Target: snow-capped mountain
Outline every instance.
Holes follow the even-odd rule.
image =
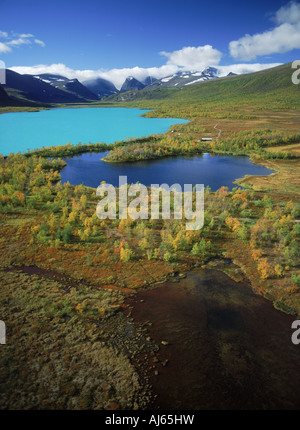
[[[160,87],[176,87],[180,88],[189,85],[212,79],[218,78],[219,73],[217,69],[213,67],[208,67],[202,71],[181,71],[169,76],[159,79],[158,79],[146,87],[148,89]]]
[[[68,92],[86,99],[97,100],[97,96],[92,92],[85,86],[76,79],[69,79],[63,76],[54,74],[41,74],[39,75],[35,75],[34,77],[41,80],[46,83],[47,83],[60,90]]]
[[[106,97],[115,96],[114,100],[125,100],[134,99],[139,91],[145,89],[148,91],[159,87],[174,88],[182,88],[208,80],[215,79],[222,75],[218,69],[214,67],[208,67],[201,71],[180,71],[172,75],[157,79],[152,76],[148,76],[141,81],[132,76],[128,76],[119,91],[111,81],[101,78],[80,82],[76,79],[70,79],[57,74],[22,75],[10,70],[6,71],[6,82],[1,93],[1,99],[5,99],[5,93],[9,98],[16,99],[26,99],[33,102],[52,103],[74,103],[91,102],[102,99]],[[226,76],[233,76],[235,73],[230,73]]]
[[[6,68],[6,84],[3,84],[4,89],[10,98],[17,100],[44,103],[76,103],[89,102],[95,100],[96,96],[91,93],[77,80],[71,80],[58,75],[53,75],[49,74],[43,75],[32,75],[20,74]]]

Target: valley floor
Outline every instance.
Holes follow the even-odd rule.
[[[231,192],[223,188],[215,193],[206,192],[208,212],[204,231],[197,235],[188,235],[176,222],[152,224],[99,222],[94,216],[96,201],[93,189],[58,185],[60,164],[51,165],[39,154],[31,157],[17,156],[0,160],[2,177],[0,227],[0,289],[1,318],[7,325],[7,345],[1,346],[0,367],[1,409],[145,409],[153,401],[150,383],[139,370],[146,357],[161,365],[157,357],[159,346],[146,333],[153,320],[142,324],[134,321],[125,303],[128,298],[134,298],[137,292],[156,287],[168,279],[179,279],[196,267],[214,267],[214,260],[228,258],[235,263],[221,269],[236,281],[247,278],[254,291],[272,302],[277,309],[296,318],[300,315],[300,280],[299,263],[300,175],[299,142],[268,146],[263,149],[264,157],[254,158],[254,151],[248,151],[253,160],[278,172],[270,176],[237,178],[237,189]],[[255,119],[196,117],[189,124],[175,126],[164,136],[185,142],[200,141],[202,137],[212,137],[211,152],[222,152],[231,136],[242,132],[271,129],[271,136],[281,132],[299,133],[299,111],[278,112],[272,111],[244,112],[240,115],[254,115]],[[272,154],[290,152],[296,158],[267,158],[266,152]],[[247,150],[247,138],[242,149]]]

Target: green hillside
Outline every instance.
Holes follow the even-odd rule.
[[[249,74],[220,78],[192,85],[182,89],[166,89],[142,90],[138,92],[129,92],[123,95],[123,101],[117,96],[110,98],[111,101],[121,101],[124,103],[141,107],[162,108],[171,107],[170,115],[174,115],[174,110],[183,110],[189,107],[184,104],[196,103],[206,109],[214,108],[215,113],[218,109],[224,110],[227,105],[230,110],[236,107],[241,108],[251,109],[256,111],[262,109],[270,110],[295,109],[300,109],[300,85],[293,85],[291,78],[294,70],[291,67],[291,62],[280,66],[262,71]]]
[[[190,100],[200,99],[207,102],[231,102],[235,101],[244,105],[249,101],[257,100],[264,105],[275,103],[285,104],[287,105],[282,107],[300,107],[300,88],[292,83],[291,78],[292,75],[291,62],[282,66],[250,74],[239,76],[233,76],[210,81],[198,84],[185,89],[181,93],[171,96],[174,98],[186,98]]]

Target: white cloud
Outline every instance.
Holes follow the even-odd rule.
[[[163,65],[165,66],[158,67],[144,68],[136,67],[132,68],[114,69],[106,71],[102,71],[98,76],[113,82],[117,89],[120,89],[123,83],[128,76],[132,76],[138,80],[143,81],[147,76],[151,76],[158,79],[177,72],[179,67],[172,65]]]
[[[274,19],[278,24],[288,23],[295,24],[300,22],[300,4],[292,1],[291,2],[284,6],[279,9],[276,13]]]
[[[30,38],[34,37],[34,35],[29,33],[27,34],[23,34],[25,33],[19,35],[20,38]]]
[[[61,63],[55,63],[57,64],[47,65],[42,64],[31,66],[24,66],[10,67],[10,69],[18,73],[23,74],[29,74],[36,75],[45,73],[61,75],[67,77],[71,79],[75,79],[76,78],[81,81],[91,79],[98,77],[102,70],[76,70],[72,69]]]
[[[0,38],[5,39],[5,42],[0,42],[0,53],[4,53],[11,52],[13,47],[14,48],[19,47],[23,45],[29,45],[36,44],[43,47],[46,46],[44,42],[38,39],[34,38],[34,35],[30,33],[16,34],[10,35],[6,32],[2,31],[0,31]]]
[[[175,65],[164,65],[160,67],[144,68],[139,67],[118,69],[105,70],[101,69],[97,70],[74,70],[61,63],[48,65],[37,65],[30,67],[10,67],[10,69],[18,73],[36,75],[46,73],[61,75],[71,79],[77,79],[81,82],[83,82],[90,79],[103,78],[113,82],[117,89],[120,89],[123,83],[128,76],[132,76],[141,81],[145,79],[148,75],[158,79],[171,75],[183,69]],[[280,65],[282,63],[263,64],[259,63],[253,64],[249,64],[236,64],[224,66],[217,66],[220,77],[225,76],[230,72],[238,74],[250,73],[262,70]],[[202,68],[197,70],[203,70],[203,66]]]
[[[4,43],[0,42],[0,54],[2,53],[6,53],[11,51],[11,48]]]
[[[157,78],[161,78],[178,71],[178,66],[166,65],[160,67],[144,68],[137,67],[129,68],[105,70],[104,69],[92,70],[74,70],[61,63],[56,63],[58,64],[46,65],[41,64],[30,67],[24,67],[20,66],[14,67],[10,67],[11,70],[21,74],[29,74],[36,75],[46,73],[62,75],[71,79],[77,79],[82,82],[92,79],[101,78],[109,80],[119,89],[128,76],[132,76],[139,80],[143,80],[149,75]]]
[[[182,67],[187,70],[199,70],[203,69],[208,66],[213,66],[218,65],[222,56],[222,53],[210,45],[204,45],[206,46],[190,47],[185,47],[180,50],[169,52],[162,51],[160,54],[168,58],[167,65],[174,65]]]
[[[247,34],[243,37],[236,41],[231,41],[229,45],[230,54],[233,58],[245,61],[253,60],[259,56],[268,55],[278,53],[284,53],[294,49],[300,49],[300,3],[291,2],[280,8],[276,13],[273,19],[278,25],[274,28],[265,32],[252,35]]]
[[[42,47],[45,47],[46,45],[44,42],[38,39],[34,39],[34,42]]]
[[[224,66],[218,66],[219,75],[220,77],[225,76],[227,76],[230,72],[238,74],[242,74],[251,73],[271,68],[281,65],[283,63],[270,63],[266,64],[258,63],[254,63],[250,64],[246,63],[242,63],[240,64],[235,64]]]
[[[18,39],[14,39],[8,42],[7,41],[7,45],[14,46],[19,46],[25,44],[31,44],[31,41],[29,39],[25,38],[23,38],[19,37]]]

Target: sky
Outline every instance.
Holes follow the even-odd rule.
[[[222,76],[232,71],[238,73],[250,72],[295,60],[300,58],[300,0],[289,1],[283,0],[254,0],[247,2],[239,0],[226,1],[212,0],[138,0],[83,0],[0,0],[0,60],[6,67],[21,73],[56,73],[82,81],[99,76],[112,80],[118,88],[127,76],[134,76],[138,79],[142,79],[149,75],[159,78],[174,73],[179,70],[202,70],[208,66],[217,66]]]

